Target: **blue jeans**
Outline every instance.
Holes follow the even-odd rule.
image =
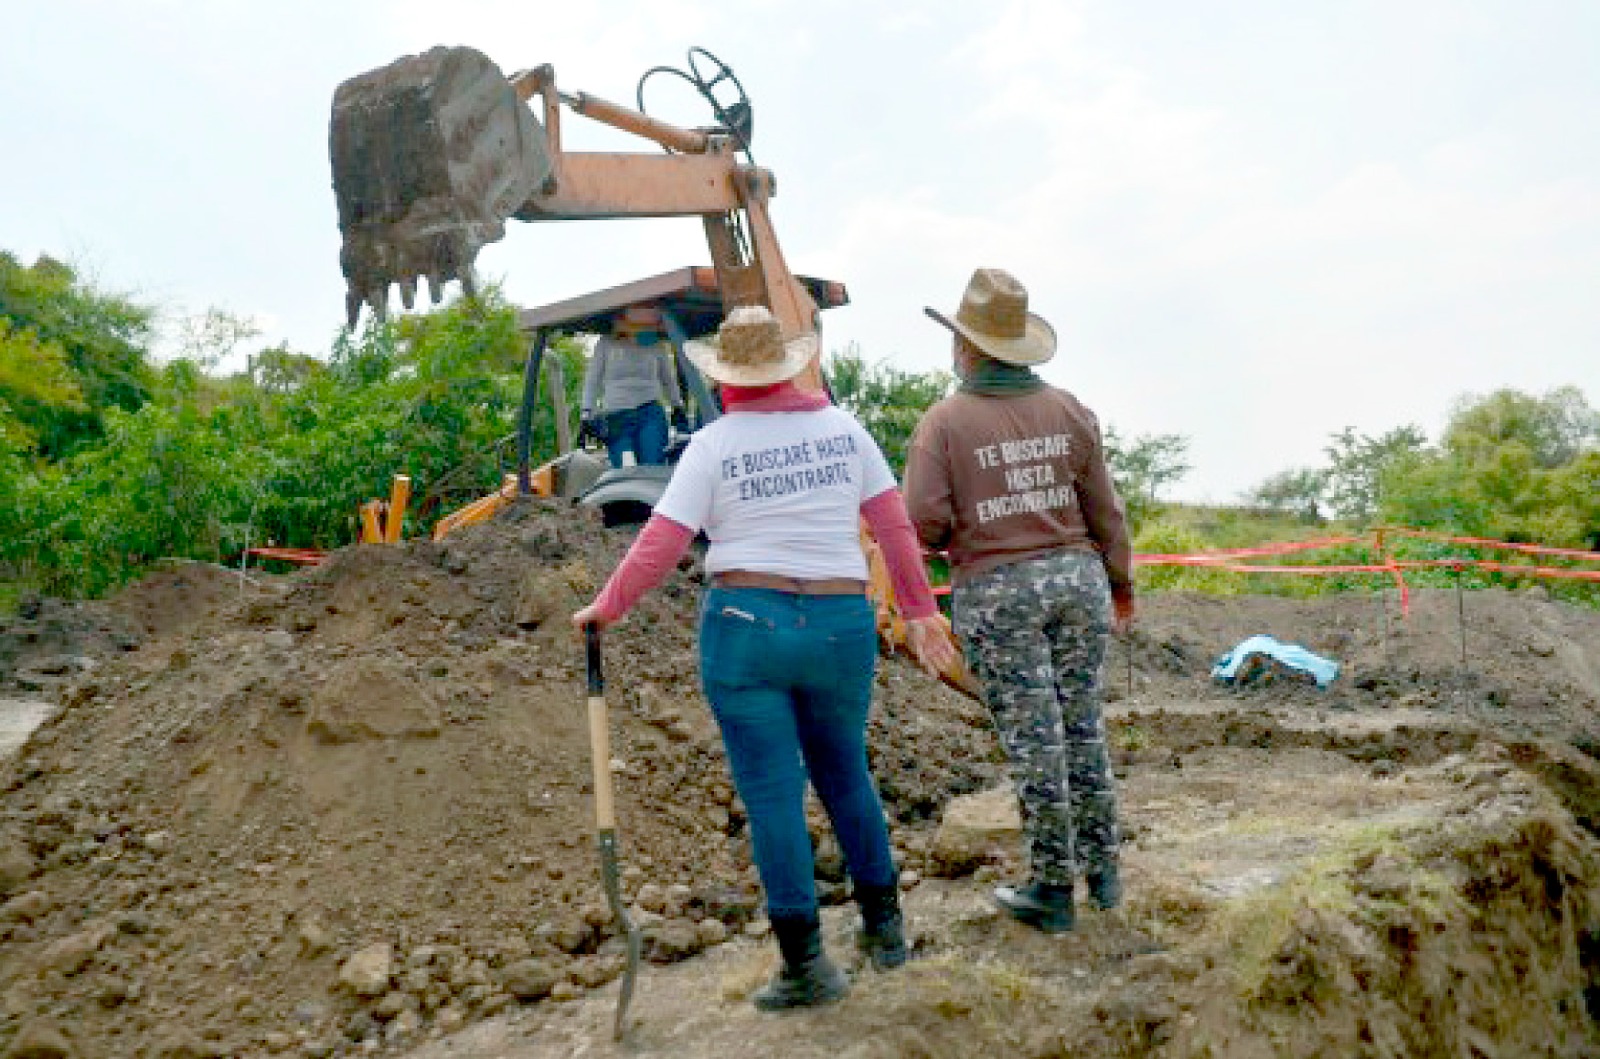
[[[661,404],[653,401],[638,407],[610,412],[606,414],[607,448],[611,465],[615,468],[623,466],[622,452],[633,451],[637,465],[662,464],[668,439],[668,424],[665,411]]]
[[[765,889],[769,916],[808,916],[817,913],[813,852],[803,806],[808,776],[831,820],[851,876],[857,884],[885,886],[896,880],[884,812],[867,765],[866,729],[878,649],[874,615],[864,596],[806,596],[764,589],[710,589],[704,598],[700,639],[701,676],[705,695],[719,724],[735,786],[748,812],[754,859]]]

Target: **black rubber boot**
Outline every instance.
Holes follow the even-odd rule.
[[[1100,871],[1087,873],[1085,878],[1091,903],[1098,909],[1104,911],[1118,908],[1122,901],[1122,888],[1118,866],[1113,863]]]
[[[1072,886],[1059,886],[1034,882],[1025,887],[999,886],[992,891],[995,902],[1016,920],[1048,934],[1055,934],[1070,931],[1076,926]]]
[[[904,920],[899,903],[899,886],[893,883],[883,886],[855,886],[855,898],[861,912],[862,928],[858,936],[859,947],[877,970],[884,971],[902,966],[908,960],[908,949],[904,928]]]
[[[849,981],[823,951],[820,920],[814,916],[781,916],[772,918],[771,926],[782,955],[782,965],[773,980],[754,993],[753,1002],[758,1009],[769,1012],[824,1005],[838,1001],[848,992]]]

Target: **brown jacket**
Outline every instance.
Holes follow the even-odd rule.
[[[1068,392],[1046,385],[1029,393],[995,397],[960,392],[939,402],[922,419],[912,440],[905,475],[906,504],[923,544],[948,551],[956,584],[996,566],[1071,548],[1097,549],[1103,557],[1114,594],[1131,595],[1131,547],[1123,506],[1106,465],[1098,424],[1094,414]]]

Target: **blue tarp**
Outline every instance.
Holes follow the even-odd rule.
[[[1266,635],[1255,635],[1240,643],[1217,661],[1212,670],[1212,678],[1225,683],[1246,682],[1259,673],[1259,666],[1246,666],[1252,658],[1259,657],[1315,679],[1318,688],[1327,688],[1336,678],[1340,669],[1339,663],[1322,657],[1297,644],[1285,643]]]

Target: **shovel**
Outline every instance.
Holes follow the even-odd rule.
[[[601,645],[598,625],[589,624],[584,627],[587,659],[588,708],[596,814],[597,843],[601,859],[602,879],[609,906],[627,942],[627,962],[620,989],[614,1027],[614,1039],[620,1040],[624,1036],[626,1012],[631,1001],[641,953],[640,936],[624,905],[621,894],[611,774],[607,707],[605,703]]]

